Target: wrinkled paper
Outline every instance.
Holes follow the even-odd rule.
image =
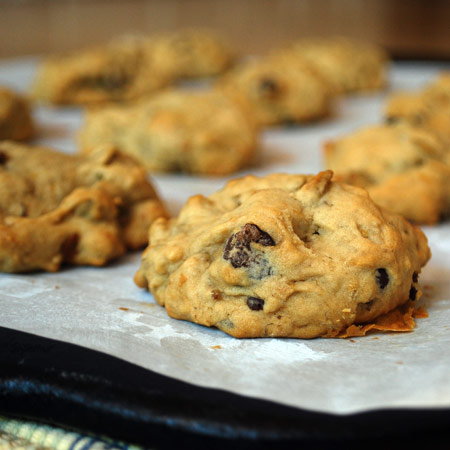
[[[201,386],[219,388],[237,393],[316,411],[344,414],[383,408],[408,407],[450,407],[450,222],[425,229],[433,255],[420,277],[424,295],[419,304],[425,306],[430,318],[417,320],[414,331],[406,333],[379,333],[360,338],[299,340],[274,338],[237,340],[217,330],[169,318],[164,309],[156,304],[149,293],[137,287],[132,279],[140,263],[140,252],[130,254],[106,268],[67,268],[55,274],[42,273],[19,275],[0,274],[0,326],[16,329],[102,351],[165,375]],[[315,173],[323,168],[320,149],[322,141],[347,133],[364,125],[380,122],[385,93],[355,96],[337,101],[335,116],[314,124],[269,130],[262,135],[262,154],[258,166],[237,175],[251,173],[262,175],[274,172]],[[76,150],[76,131],[81,124],[82,114],[77,108],[60,109],[40,107],[34,112],[40,131],[38,142],[70,153]],[[172,213],[176,214],[189,196],[199,193],[208,195],[224,185],[228,178],[213,178],[178,175],[156,175],[151,178]],[[450,66],[398,63],[390,69],[391,90],[418,88],[435,77],[438,71]],[[36,67],[36,60],[25,59],[0,62],[0,82],[23,91],[27,89]]]

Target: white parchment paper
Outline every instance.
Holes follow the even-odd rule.
[[[166,375],[202,386],[218,388],[312,410],[339,414],[393,407],[450,407],[450,222],[425,229],[434,256],[420,277],[425,294],[422,300],[431,317],[417,321],[417,328],[409,334],[378,334],[350,340],[234,339],[217,330],[171,319],[153,300],[151,295],[135,286],[132,278],[139,265],[140,253],[130,254],[106,268],[69,268],[54,274],[0,275],[0,325],[96,349]],[[262,138],[262,155],[259,166],[238,175],[252,172],[259,175],[276,172],[314,173],[322,169],[320,146],[325,139],[335,137],[368,124],[379,122],[385,93],[360,96],[339,100],[336,104],[336,114],[324,123],[266,131]],[[37,143],[49,145],[66,152],[76,151],[75,134],[81,122],[82,114],[78,109],[57,109],[40,107],[34,112],[41,131]],[[207,195],[222,187],[228,178],[203,178],[179,175],[157,175],[153,180],[172,213],[176,214],[189,196],[199,193]],[[450,66],[402,63],[394,65],[391,71],[391,89],[415,89],[435,77],[438,71]],[[27,59],[0,62],[0,83],[25,91],[33,76],[36,60]]]

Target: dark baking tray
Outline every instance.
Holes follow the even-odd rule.
[[[102,353],[78,346],[6,328],[0,326],[0,414],[45,422],[84,432],[98,434],[152,448],[278,448],[345,448],[349,445],[361,444],[368,448],[402,448],[408,445],[433,443],[433,449],[447,449],[450,426],[450,409],[401,409],[381,410],[349,415],[337,415],[320,413],[289,407],[276,403],[247,397],[216,389],[203,388],[165,376]],[[410,389],[420,389],[419,385]]]

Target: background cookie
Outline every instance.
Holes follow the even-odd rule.
[[[169,84],[173,81],[169,73],[156,66],[153,59],[152,44],[146,37],[129,37],[125,36],[102,46],[76,51],[66,55],[50,57],[43,62],[37,74],[32,90],[33,99],[60,105],[84,105],[135,99],[153,92]]]
[[[102,265],[125,252],[126,248],[138,248],[147,243],[147,229],[157,216],[167,216],[164,208],[146,177],[144,170],[133,161],[110,149],[99,149],[87,157],[79,157],[58,153],[45,148],[25,146],[4,141],[0,146],[0,181],[2,185],[0,192],[0,271],[19,272],[41,269],[51,271],[58,270],[62,263]]]
[[[204,77],[219,74],[228,68],[233,60],[233,56],[228,45],[212,32],[206,30],[196,29],[185,29],[153,38],[154,45],[153,54],[155,65],[162,70],[170,74],[174,79],[193,78]]]
[[[5,140],[9,139],[18,141],[22,141],[31,138],[34,132],[34,127],[29,106],[26,100],[19,95],[7,88],[0,86],[0,140]]]
[[[90,112],[80,133],[80,144],[86,153],[99,144],[110,144],[140,161],[149,171],[182,172],[215,175],[220,175],[234,172],[247,165],[254,157],[257,145],[257,128],[244,107],[221,93],[213,91],[199,92],[178,91],[172,90],[158,95],[138,105],[124,108],[112,108]]]
[[[415,222],[433,224],[450,214],[450,189],[447,181],[450,174],[450,167],[445,163],[446,151],[440,142],[432,133],[405,123],[382,125],[367,127],[325,144],[325,165],[335,171],[338,176],[347,182],[366,188],[375,202]]]
[[[445,147],[447,152],[447,161],[450,162],[450,74],[444,72],[436,80],[429,84],[423,89],[413,92],[397,92],[390,96],[385,106],[385,113],[386,121],[391,123],[395,122],[404,121],[416,126],[421,127],[435,134]]]
[[[218,86],[226,93],[247,102],[252,113],[260,125],[271,125],[312,121],[326,116],[330,110],[331,95],[327,85],[304,64],[296,59],[279,54],[241,64],[224,76]]]
[[[335,93],[347,93],[382,89],[386,84],[386,67],[388,59],[386,52],[378,46],[338,37],[333,38],[313,39],[305,39],[296,42],[286,49],[294,56],[307,63],[325,79]]]
[[[314,176],[276,174],[261,178],[250,176],[232,181],[222,190],[206,198],[200,195],[190,198],[177,219],[156,221],[150,229],[150,244],[144,253],[141,266],[135,278],[138,285],[149,289],[159,304],[164,306],[171,317],[217,327],[235,337],[287,337],[310,338],[320,336],[333,336],[350,324],[368,321],[411,299],[419,298],[418,273],[430,256],[425,236],[401,217],[382,210],[373,203],[365,190],[331,181],[332,171]]]

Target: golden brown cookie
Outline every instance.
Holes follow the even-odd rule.
[[[83,157],[58,153],[46,148],[26,146],[3,141],[0,145],[0,264],[0,271],[11,272],[23,272],[35,270],[57,271],[63,263],[101,265],[123,254],[127,248],[136,249],[147,243],[149,225],[158,217],[167,215],[153,188],[147,180],[145,171],[132,160],[110,149],[100,148]]]
[[[387,54],[381,47],[340,37],[331,38],[305,39],[296,42],[286,49],[294,56],[306,62],[326,80],[335,93],[344,93],[377,90],[386,86],[386,68],[388,60]]]
[[[9,139],[17,141],[22,141],[32,138],[34,131],[34,127],[29,106],[27,101],[23,97],[9,89],[4,87],[0,87],[0,140],[5,140]]]
[[[212,91],[202,92],[193,92],[178,90],[171,90],[157,95],[137,105],[129,107],[119,107],[90,111],[80,134],[80,146],[86,152],[100,144],[109,144],[139,160],[150,171],[181,172],[212,175],[228,174],[246,166],[253,159],[257,146],[257,129],[252,119],[241,105],[219,92]]]
[[[173,81],[169,73],[156,65],[153,56],[153,45],[150,39],[142,37],[123,37],[104,45],[77,51],[65,55],[51,57],[44,61],[37,74],[32,90],[32,95],[34,99],[59,105],[86,105],[110,102],[133,100],[152,93],[166,86]]]
[[[418,223],[433,224],[450,214],[450,186],[448,182],[450,175],[450,166],[445,163],[446,151],[440,142],[432,133],[405,123],[370,126],[325,144],[325,154],[326,166],[336,172],[337,176],[349,183],[366,188],[375,202],[388,209],[402,215],[408,219]]]
[[[450,163],[450,73],[442,73],[436,80],[429,84],[423,89],[413,92],[398,92],[390,96],[385,107],[385,115],[387,123],[393,123],[401,121],[405,121],[416,126],[421,127],[435,134],[437,137],[447,149],[447,159]]]
[[[283,53],[266,57],[261,59],[243,63],[228,73],[220,80],[218,87],[229,95],[240,99],[248,104],[249,108],[259,124],[264,126],[288,123],[306,122],[318,119],[328,115],[330,111],[331,96],[327,85],[306,65],[294,58],[287,57]]]
[[[424,234],[400,216],[377,207],[364,189],[332,181],[332,171],[327,171],[316,176],[275,174],[260,178],[249,176],[229,182],[223,189],[208,197],[198,195],[189,199],[177,219],[157,219],[150,229],[150,244],[143,254],[141,267],[134,278],[138,285],[149,289],[158,303],[164,306],[171,317],[216,327],[235,337],[284,337],[311,338],[321,336],[333,336],[351,324],[369,321],[405,302],[420,298],[418,275],[431,255]]]
[[[184,29],[153,38],[154,46],[154,62],[157,67],[170,74],[174,79],[193,78],[203,77],[220,74],[229,67],[234,58],[228,45],[220,38],[211,31],[198,29]]]

